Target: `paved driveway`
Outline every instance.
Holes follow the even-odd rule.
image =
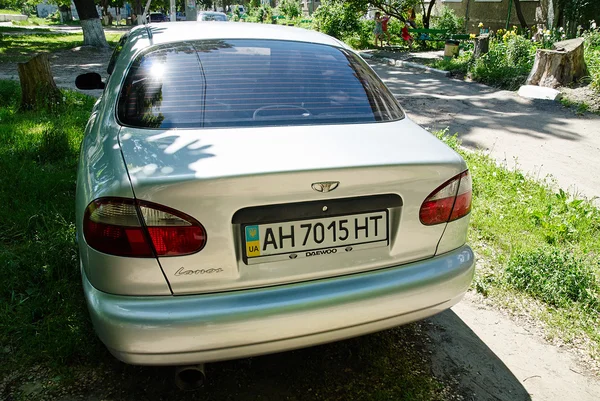
[[[579,116],[557,103],[533,101],[521,98],[512,92],[498,90],[484,85],[451,79],[439,74],[395,67],[377,63],[371,64],[398,98],[410,117],[418,123],[432,131],[449,127],[450,134],[457,132],[466,147],[485,149],[496,159],[511,168],[516,166],[536,177],[542,178],[549,174],[555,177],[561,187],[588,197],[600,196],[600,117],[590,114]]]

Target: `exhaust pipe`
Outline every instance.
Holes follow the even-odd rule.
[[[205,370],[204,364],[200,364],[196,365],[182,366],[176,368],[175,373],[175,384],[180,390],[187,391],[192,391],[202,387],[206,379]]]

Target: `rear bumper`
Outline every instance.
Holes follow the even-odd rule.
[[[299,348],[343,339],[389,328],[427,317],[449,308],[460,300],[470,285],[474,271],[474,257],[471,249],[465,245],[457,250],[422,261],[360,274],[267,288],[203,295],[146,297],[113,295],[98,291],[89,282],[82,269],[84,291],[94,326],[100,338],[115,357],[127,363],[146,365],[178,365],[232,359]]]

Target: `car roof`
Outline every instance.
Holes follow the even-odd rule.
[[[330,36],[314,31],[300,28],[269,24],[234,22],[208,22],[198,23],[194,21],[182,21],[178,22],[168,22],[155,25],[151,24],[137,26],[131,30],[129,41],[142,41],[147,42],[147,46],[191,40],[222,39],[270,39],[294,41],[329,45],[338,47],[349,48],[344,43]],[[152,34],[151,38],[148,37],[148,29]]]

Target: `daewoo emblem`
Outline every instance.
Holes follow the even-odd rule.
[[[325,193],[330,192],[334,190],[339,186],[339,182],[335,181],[329,181],[327,182],[321,182],[313,183],[311,187],[314,191]]]

